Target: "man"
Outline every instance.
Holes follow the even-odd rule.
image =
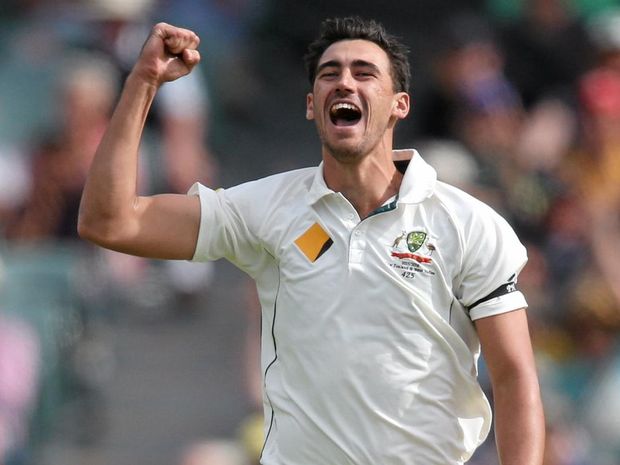
[[[506,222],[484,204],[436,179],[435,171],[414,150],[394,151],[392,145],[394,126],[409,113],[408,65],[404,47],[374,22],[349,17],[324,22],[321,37],[311,45],[306,59],[313,91],[307,95],[307,118],[315,121],[322,144],[322,163],[316,168],[296,170],[216,192],[198,184],[187,195],[138,196],[135,191],[138,147],[142,125],[158,86],[190,72],[199,60],[198,39],[192,32],[164,24],[156,25],[129,77],[110,126],[96,156],[83,198],[79,227],[82,237],[122,252],[160,258],[204,260],[226,258],[256,279],[263,316],[262,358],[266,436],[260,463],[268,465],[448,465],[464,463],[487,435],[490,425],[490,408],[475,377],[481,344],[494,388],[497,440],[502,465],[540,465],[544,438],[543,416],[522,294],[515,288],[516,276],[526,261],[525,251]]]

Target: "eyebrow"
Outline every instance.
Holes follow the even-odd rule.
[[[357,59],[352,62],[352,67],[366,67],[372,69],[379,74],[380,70],[374,63],[361,59]],[[331,67],[340,68],[342,67],[342,63],[337,60],[331,60],[320,64],[317,68],[317,76],[323,69]]]

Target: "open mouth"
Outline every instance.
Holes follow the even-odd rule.
[[[350,126],[354,125],[360,121],[362,116],[361,110],[353,104],[349,103],[335,103],[330,109],[329,115],[333,124],[337,126]]]

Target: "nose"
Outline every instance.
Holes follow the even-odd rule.
[[[337,81],[337,91],[350,92],[354,91],[354,86],[355,80],[353,75],[350,69],[346,68],[339,74],[339,78]]]

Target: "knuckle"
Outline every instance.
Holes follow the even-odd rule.
[[[158,33],[163,33],[169,26],[167,23],[163,22],[159,22],[153,26],[153,32]]]

